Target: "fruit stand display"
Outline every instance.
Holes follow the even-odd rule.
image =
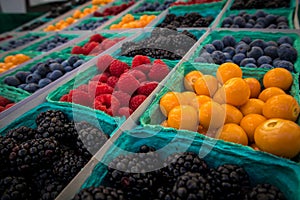
[[[102,199],[189,200],[194,199],[235,200],[296,200],[300,199],[300,98],[299,85],[300,61],[300,37],[297,18],[298,4],[295,0],[219,0],[183,0],[177,1],[139,0],[84,0],[67,3],[16,29],[0,36],[0,199],[22,199],[65,200]]]

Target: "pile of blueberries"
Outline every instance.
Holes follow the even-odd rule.
[[[28,31],[33,30],[37,28],[46,23],[47,22],[42,20],[38,20],[28,25],[24,26],[19,30],[21,31]]]
[[[275,15],[266,13],[262,10],[257,10],[255,14],[250,14],[244,11],[239,12],[238,16],[233,14],[225,18],[224,19],[222,23],[222,27],[227,28],[257,28],[278,29],[287,29],[289,28],[288,23],[288,19],[284,16]]]
[[[166,0],[168,1],[163,1],[163,3],[155,2],[151,3],[145,2],[139,7],[132,12],[134,13],[139,13],[151,11],[161,11],[165,10],[170,7],[170,5],[175,1],[173,0]]]
[[[206,44],[200,52],[199,56],[194,60],[195,62],[212,63],[221,64],[227,62],[233,62],[240,66],[244,67],[257,68],[263,68],[270,69],[276,67],[285,68],[293,73],[294,69],[294,64],[297,59],[298,54],[296,49],[293,46],[293,39],[288,36],[283,36],[277,39],[277,41],[265,41],[261,39],[252,39],[246,36],[237,42],[233,36],[228,35],[219,40],[215,40],[210,44]]]
[[[55,35],[52,39],[48,40],[41,44],[40,44],[36,50],[42,52],[47,52],[65,43],[69,41],[70,40],[66,37],[64,37],[59,35]]]
[[[232,3],[231,9],[239,9],[237,10],[244,9],[254,9],[271,8],[276,8],[289,7],[290,3],[290,0],[234,0],[233,5]]]
[[[72,56],[66,60],[59,58],[53,59],[49,59],[44,62],[40,62],[31,67],[30,71],[20,71],[16,73],[16,74],[12,76],[8,76],[4,79],[4,83],[10,86],[13,86],[27,91],[28,92],[33,93],[38,90],[44,87],[63,76],[65,73],[69,72],[83,64],[85,61],[81,59],[77,56]]]
[[[105,18],[95,20],[91,20],[91,21],[87,23],[83,23],[78,25],[76,25],[73,27],[69,29],[76,31],[77,30],[93,30],[97,28],[107,21],[109,18],[107,17],[103,17]]]
[[[32,35],[30,36],[14,40],[10,40],[6,45],[2,45],[0,46],[0,50],[7,51],[11,50],[24,45],[41,37],[37,35]]]

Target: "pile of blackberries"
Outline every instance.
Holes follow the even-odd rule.
[[[144,144],[137,153],[139,154],[123,155],[116,158],[108,165],[108,172],[101,186],[86,188],[80,191],[72,200],[82,200],[87,198],[94,199],[115,199],[119,200],[124,199],[136,200],[138,199],[153,200],[151,199],[160,200],[238,200],[242,199],[247,200],[256,200],[260,199],[277,200],[284,200],[285,198],[282,192],[277,188],[269,184],[265,184],[251,185],[249,176],[243,168],[237,165],[229,164],[225,164],[215,168],[210,168],[205,161],[196,154],[192,152],[176,153],[169,156],[164,160],[160,158],[163,156],[158,154],[155,149]]]
[[[85,165],[96,151],[100,149],[107,140],[110,137],[94,126],[86,122],[78,122],[70,121],[63,112],[56,110],[49,110],[39,114],[35,121],[38,128],[35,129],[24,126],[18,127],[7,132],[6,136],[0,137],[0,193],[1,199],[22,199],[27,200],[37,199],[50,200],[54,199]]]
[[[121,51],[121,55],[126,56],[133,57],[136,55],[143,55],[158,59],[163,59],[176,60],[180,59],[187,53],[197,40],[196,36],[189,32],[190,31],[184,30],[183,32],[179,32],[175,29],[161,28],[155,28],[152,32],[150,37],[144,39],[138,42],[126,42],[122,44]]]
[[[231,9],[237,9],[235,10],[246,9],[255,9],[272,8],[276,8],[289,7],[290,3],[290,0],[234,0],[233,5],[232,3]]]

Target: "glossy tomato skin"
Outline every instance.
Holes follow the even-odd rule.
[[[300,126],[292,121],[276,118],[270,119],[264,122],[256,128],[254,135],[255,144],[263,151],[279,156],[283,157],[292,158],[296,156],[300,151]]]

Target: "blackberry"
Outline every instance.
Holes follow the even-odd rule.
[[[172,190],[171,186],[162,186],[164,187],[159,187],[154,194],[153,199],[154,200],[175,200],[175,198],[173,194],[172,195]]]
[[[189,172],[199,173],[205,176],[208,171],[208,167],[206,163],[203,159],[199,158],[198,155],[192,152],[185,152],[183,153],[176,153],[172,155],[169,156],[163,164],[164,168],[160,169],[160,173],[162,173],[162,182],[166,181],[165,185],[166,184],[171,184],[175,182],[179,176],[183,175],[184,173]]]
[[[10,165],[12,170],[14,171],[25,172],[32,171],[39,168],[39,167],[46,166],[51,163],[56,159],[59,152],[60,151],[59,146],[57,141],[52,138],[46,138],[44,139],[36,139],[30,140],[14,147],[11,152],[9,156]]]
[[[175,199],[186,200],[213,200],[213,196],[211,192],[211,186],[209,182],[199,173],[196,173],[188,172],[178,178],[173,188],[173,195],[177,198]]]
[[[83,155],[87,157],[87,159],[90,159],[93,154],[94,156],[98,150],[99,152],[99,150],[109,138],[109,135],[108,135],[104,133],[100,130],[87,122],[86,122],[75,123],[76,129],[78,132],[78,138],[76,143],[78,151]]]
[[[217,171],[211,171],[210,176],[211,176],[210,180],[214,180],[211,182],[212,188],[215,188],[215,194],[217,198],[218,199],[222,200],[224,199],[239,200],[243,197],[250,186],[250,183],[248,175],[246,171],[242,168],[236,165],[225,164],[220,166],[215,170]]]
[[[60,159],[59,159],[53,163],[53,170],[54,174],[61,178],[65,183],[67,183],[71,181],[84,166],[87,162],[87,160],[83,157],[80,155],[75,154],[73,151],[68,151],[64,152]]]
[[[37,117],[36,120],[36,124],[39,125],[44,121],[48,121],[48,122],[52,120],[54,117],[57,120],[64,122],[67,121],[67,118],[63,112],[59,110],[48,110],[48,111],[40,113]]]
[[[140,147],[137,153],[143,153],[154,152],[157,150],[155,148],[147,145],[144,145],[140,146]]]
[[[246,194],[244,199],[247,200],[262,200],[260,199],[267,200],[286,200],[286,199],[283,193],[276,187],[272,185],[268,184],[258,184],[253,188]]]
[[[42,190],[45,186],[47,181],[48,182],[50,181],[48,180],[53,180],[55,176],[52,169],[50,168],[43,168],[36,171],[36,172],[32,174],[31,178],[34,186],[38,191]]]
[[[39,195],[39,199],[42,200],[52,200],[56,198],[64,188],[67,185],[56,179],[51,179],[46,181],[44,187],[40,190]]]
[[[9,167],[9,154],[11,153],[12,149],[14,149],[17,144],[15,140],[11,138],[3,137],[0,136],[0,161],[1,159],[0,166],[0,176],[7,174],[10,170]]]
[[[20,143],[25,142],[32,139],[35,139],[36,132],[37,131],[33,129],[28,127],[22,126],[21,127],[13,129],[9,131],[8,132],[6,136],[6,137],[11,138],[12,138],[17,142],[20,144]]]
[[[120,200],[124,200],[124,194],[122,190],[117,189],[109,187],[101,186],[97,187],[94,187],[86,188],[82,190],[74,196],[72,200],[78,200],[95,199],[101,199]]]
[[[9,176],[2,179],[0,179],[0,192],[1,200],[9,200],[18,199],[27,200],[31,200],[32,195],[31,194],[31,188],[29,184],[26,181],[24,177]]]

